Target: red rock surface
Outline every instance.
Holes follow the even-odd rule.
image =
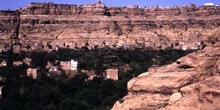
[[[1,11],[0,16],[0,22],[1,30],[0,32],[1,38],[5,41],[1,41],[12,47],[19,44],[22,48],[29,47],[29,49],[36,49],[35,46],[43,45],[43,49],[47,49],[50,44],[53,48],[58,47],[72,48],[85,46],[85,45],[91,48],[97,45],[101,47],[106,45],[110,47],[123,47],[127,48],[134,47],[140,47],[156,49],[164,49],[168,48],[181,49],[201,49],[205,43],[207,45],[219,39],[220,31],[220,8],[216,6],[200,6],[196,7],[195,5],[166,8],[157,7],[157,6],[151,8],[147,7],[143,9],[135,6],[121,7],[108,7],[102,3],[98,3],[78,6],[76,5],[59,4],[47,3],[30,3],[28,6],[21,10],[13,11]],[[8,42],[5,40],[8,39]]]
[[[220,106],[218,103],[220,100],[220,75],[219,77],[220,71],[220,43],[217,43],[212,46],[209,46],[203,49],[190,54],[183,57],[179,59],[175,62],[171,64],[160,67],[150,68],[148,72],[140,75],[139,77],[131,79],[128,83],[128,95],[119,101],[115,103],[115,104],[112,110],[219,110]]]

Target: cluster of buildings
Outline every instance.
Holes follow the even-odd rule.
[[[67,76],[67,78],[71,78],[75,76],[75,75],[79,73],[78,70],[78,62],[74,60],[64,61],[59,61],[57,60],[53,62],[47,61],[46,69],[48,70],[47,72],[47,76],[50,77],[56,78],[58,76],[63,74]],[[13,66],[19,66],[25,64],[29,67],[26,71],[26,76],[31,77],[34,79],[36,79],[38,78],[40,74],[40,69],[42,69],[38,67],[36,68],[32,68],[31,64],[32,60],[31,58],[26,58],[21,61],[13,61]],[[118,69],[114,68],[116,69],[108,69],[103,73],[103,77],[106,79],[118,80]],[[95,71],[93,70],[81,70],[81,73],[87,74],[88,76],[88,80],[92,80],[94,77],[98,77],[95,73]],[[5,67],[7,66],[7,62],[6,60],[2,60],[1,62],[0,60],[0,67]]]
[[[46,67],[47,71],[48,69],[47,74],[47,76],[55,78],[56,77],[60,75],[64,74],[69,78],[74,77],[78,72],[77,70],[78,62],[74,60],[66,61],[59,61],[57,60],[53,62],[48,61]],[[39,77],[40,73],[40,68],[28,68],[27,71],[27,76],[34,78],[32,79],[37,79]]]
[[[88,77],[89,78],[85,80],[93,80],[93,78],[98,77],[94,70],[81,70],[81,73],[78,72],[78,62],[74,60],[66,61],[59,61],[57,60],[53,62],[48,61],[46,66],[47,72],[47,76],[50,77],[55,78],[58,76],[63,74],[67,76],[67,78],[69,78],[73,77],[78,74],[86,74]],[[39,78],[40,74],[41,76],[40,69],[42,68],[31,68],[31,63],[32,59],[28,58],[26,58],[21,61],[14,61],[13,64],[15,66],[19,66],[24,64],[28,65],[29,69],[28,67],[26,71],[26,76],[35,79]],[[108,69],[103,73],[103,77],[106,79],[118,80],[118,69]],[[10,66],[8,65],[6,60],[2,60],[1,62],[0,60],[0,68],[3,67]],[[0,100],[2,97],[2,91],[4,87],[0,85]],[[3,82],[2,77],[0,77],[0,82]]]
[[[31,63],[32,59],[30,58],[25,58],[21,61],[13,61],[12,64],[13,62],[13,66],[19,66],[23,64],[25,64],[29,66],[31,65]],[[0,67],[4,67],[8,65],[8,64],[7,60],[0,60]]]
[[[57,78],[55,77],[64,74],[68,77],[66,78],[71,78],[78,74],[79,74],[78,69],[78,62],[74,60],[69,60],[71,61],[61,61],[49,62],[48,60],[46,67],[48,70],[47,76]],[[108,69],[104,72],[103,77],[106,79],[118,80],[118,69]],[[27,76],[29,76],[33,78],[34,79],[36,79],[39,73],[39,68],[30,68],[28,69],[27,70]],[[91,80],[96,77],[100,77],[96,75],[94,70],[81,70],[81,74],[85,74],[89,77],[88,78],[87,80]]]

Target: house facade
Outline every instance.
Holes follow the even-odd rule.
[[[118,80],[118,69],[107,69],[105,72],[104,78],[105,77],[107,79]]]
[[[38,75],[38,73],[39,69],[35,68],[28,68],[27,71],[27,75],[28,77],[32,77],[33,79],[37,79]]]
[[[73,70],[77,70],[78,64],[78,62],[73,60],[70,61],[71,67],[70,69]]]
[[[60,61],[60,65],[63,70],[77,70],[78,64],[78,62],[74,60],[69,60],[71,61]]]

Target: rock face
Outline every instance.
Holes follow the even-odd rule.
[[[171,64],[160,67],[156,67],[150,68],[148,72],[143,74],[136,78],[131,79],[127,84],[128,88],[128,95],[119,101],[115,103],[115,104],[112,110],[220,110],[220,105],[218,104],[220,100],[220,75],[219,77],[220,71],[220,43],[217,43],[212,46],[208,46],[202,50],[197,51],[186,56],[181,58],[175,62]]]
[[[11,44],[16,43],[16,40],[18,36],[19,30],[19,12],[11,11],[0,11],[0,49],[4,50],[8,50],[10,48]]]
[[[157,7],[159,6],[140,8],[138,6],[116,7],[108,7],[98,1],[97,3],[79,6],[75,5],[44,3],[32,3],[22,10],[12,11],[1,11],[0,16],[0,20],[1,32],[0,30],[1,39],[8,39],[11,43],[6,42],[6,44],[17,49],[20,47],[23,50],[46,49],[46,50],[58,47],[73,48],[85,46],[91,48],[97,46],[122,47],[126,48],[135,47],[158,49],[174,48],[175,49],[201,49],[204,43],[206,45],[219,39],[220,31],[220,7],[214,6],[204,6],[196,7],[195,5],[167,8]]]

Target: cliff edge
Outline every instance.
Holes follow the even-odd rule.
[[[220,75],[219,77],[220,69],[220,43],[217,43],[212,46],[209,46],[203,49],[187,55],[179,59],[175,62],[171,64],[160,67],[154,67],[149,69],[148,72],[142,74],[136,78],[130,80],[127,85],[128,91],[128,95],[122,99],[116,102],[112,110],[216,110],[220,109],[220,105],[218,104],[220,100]]]
[[[137,6],[117,7],[109,7],[102,3],[98,2],[97,3],[77,6],[77,5],[46,3],[32,3],[28,5],[23,9],[20,9],[16,11],[0,11],[0,34],[1,44],[0,46],[2,50],[7,50],[8,47],[12,47],[14,50],[27,51],[39,49],[48,51],[47,50],[59,48],[64,48],[77,49],[86,46],[90,49],[96,47],[102,47],[107,46],[109,47],[135,48],[165,49],[170,48],[174,49],[191,50],[202,49],[204,45],[207,45],[211,42],[215,42],[219,40],[220,30],[220,6],[196,6],[192,4],[188,6],[158,7],[159,6],[141,8]]]

